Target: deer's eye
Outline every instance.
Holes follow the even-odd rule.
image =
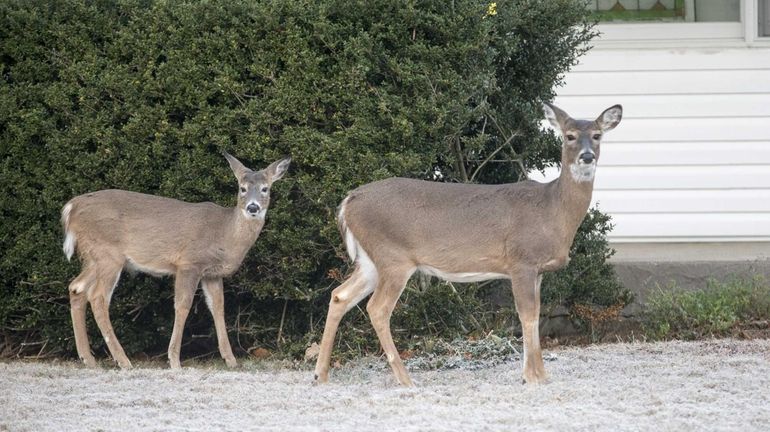
[[[267,186],[263,186],[261,190],[262,193],[267,193],[268,191],[269,190]]]
[[[241,186],[240,188],[240,192],[242,193],[246,193],[247,189],[246,187]]]
[[[602,136],[600,135],[602,134],[595,134],[594,136],[593,134],[593,139],[598,141],[599,140],[600,140]]]
[[[573,141],[577,138],[574,135],[570,134],[569,134],[566,136],[567,140],[572,141]]]

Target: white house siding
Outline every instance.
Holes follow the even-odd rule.
[[[617,259],[630,261],[655,259],[740,260],[770,257],[770,48],[746,48],[633,49],[594,49],[566,76],[565,85],[557,89],[556,104],[576,118],[594,118],[605,108],[620,102],[624,108],[622,123],[604,139],[595,184],[594,203],[612,216],[615,228],[607,238],[618,251]]]

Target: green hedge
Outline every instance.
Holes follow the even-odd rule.
[[[540,102],[551,98],[554,87],[594,34],[582,3],[571,1],[519,0],[496,2],[496,13],[481,1],[252,1],[142,1],[10,0],[0,3],[0,179],[0,319],[6,352],[73,352],[66,285],[79,271],[78,262],[68,263],[61,252],[60,208],[71,196],[103,188],[120,188],[189,200],[234,205],[236,186],[221,151],[228,151],[257,169],[288,153],[294,160],[288,176],[276,185],[266,227],[239,272],[227,281],[227,321],[240,348],[277,345],[279,328],[285,341],[301,345],[316,335],[322,325],[329,291],[348,269],[334,219],[335,208],[347,191],[361,184],[393,175],[454,181],[497,183],[518,180],[528,168],[542,168],[558,160],[559,146],[552,135],[539,132]],[[111,314],[127,352],[162,353],[170,335],[173,311],[169,283],[141,275],[123,278],[115,294]],[[189,320],[187,334],[212,334],[211,319],[200,301]],[[101,338],[96,337],[91,346],[103,350]]]

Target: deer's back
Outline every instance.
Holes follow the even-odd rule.
[[[190,203],[170,198],[122,190],[110,189],[85,194],[75,197],[69,202],[73,204],[72,219],[96,224],[108,222],[118,226],[130,223],[146,229],[157,230],[157,226],[172,227],[176,230],[198,224],[204,224],[207,218],[220,217],[229,210],[210,202],[198,203]]]
[[[443,183],[403,178],[390,178],[364,185],[350,192],[347,205],[348,215],[353,215],[377,225],[392,223],[405,228],[414,226],[422,230],[429,229],[460,231],[468,230],[477,225],[495,225],[530,218],[533,211],[539,208],[544,209],[551,204],[545,192],[550,185],[531,181],[525,181],[513,184],[489,185],[450,183]]]

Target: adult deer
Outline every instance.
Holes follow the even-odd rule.
[[[451,184],[400,178],[392,178],[364,185],[349,193],[338,209],[338,223],[348,254],[356,266],[349,278],[332,292],[327,318],[315,370],[315,382],[327,382],[333,343],[339,322],[345,313],[372,292],[367,311],[388,361],[399,383],[409,386],[412,382],[400,358],[391,334],[390,318],[395,305],[407,281],[416,270],[453,282],[469,282],[493,279],[510,279],[517,311],[521,322],[524,343],[523,378],[526,383],[543,383],[547,378],[543,363],[539,337],[540,287],[543,272],[556,270],[566,265],[571,244],[590,204],[595,170],[603,133],[615,128],[621,120],[622,108],[619,104],[608,108],[595,121],[575,120],[555,106],[546,103],[544,110],[547,118],[563,138],[560,178],[546,184],[530,181],[499,185]]]
[[[289,166],[290,158],[280,160],[259,171],[252,171],[232,156],[224,154],[239,183],[238,203],[235,208],[224,208],[212,203],[189,203],[168,198],[120,190],[103,190],[74,197],[63,207],[61,220],[65,233],[63,251],[69,260],[77,248],[83,270],[69,285],[71,312],[78,355],[87,366],[96,366],[96,361],[90,350],[86,328],[86,301],[90,304],[95,320],[113,358],[121,368],[130,368],[131,364],[117,338],[110,321],[108,310],[112,294],[123,270],[139,271],[156,276],[173,275],[175,318],[168,353],[171,368],[179,368],[182,333],[198,284],[202,285],[207,304],[213,316],[221,356],[230,368],[237,365],[229,342],[224,321],[223,278],[235,272],[261,232],[270,200],[269,195],[271,184],[282,177]]]

